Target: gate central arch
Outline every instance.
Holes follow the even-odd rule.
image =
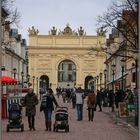
[[[76,82],[76,65],[72,60],[66,59],[64,60],[63,60],[59,63],[58,68],[58,87],[65,88],[73,88],[75,86]]]
[[[40,89],[45,91],[48,87],[49,89],[49,77],[46,75],[42,75],[39,80],[40,82],[39,86],[40,84]]]

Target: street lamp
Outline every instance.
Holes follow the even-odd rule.
[[[27,73],[27,81],[29,84],[30,77],[29,73],[28,75]]]
[[[36,77],[37,87],[37,99],[38,97],[38,80],[39,82],[38,77]]]
[[[97,78],[95,76],[94,78],[94,91],[96,94],[96,82]]]
[[[124,77],[124,68],[126,60],[124,58],[122,59],[121,60],[122,73],[122,94],[124,90],[123,91],[124,86],[123,82],[124,80],[123,75]]]
[[[42,79],[39,79],[39,86],[42,87]]]
[[[106,91],[106,81],[107,71],[108,70],[104,69],[104,75],[105,81],[104,80],[105,83],[105,87],[104,85]]]
[[[33,78],[33,91],[34,89],[34,84],[35,76],[31,77]]]
[[[97,91],[98,89],[98,82],[99,76],[96,77],[97,83]]]
[[[100,75],[100,89],[101,91],[102,79],[102,73],[98,74]]]
[[[27,79],[26,78],[28,87],[29,89],[29,85],[30,75],[28,73],[26,77]]]
[[[28,88],[29,88],[30,75],[28,73],[26,77]]]
[[[50,89],[52,87],[52,83],[50,83],[49,85]]]
[[[39,81],[39,89],[40,99],[41,101],[43,90],[43,79],[40,78]]]
[[[107,71],[108,70],[104,69],[104,87],[106,91],[106,83]]]
[[[113,92],[112,95],[113,93],[112,98],[112,112],[114,112],[114,81],[115,71],[116,65],[114,64],[113,63],[111,67],[112,71],[113,79],[112,84],[112,88]]]
[[[23,82],[24,72],[22,70],[21,74],[22,78],[22,89],[23,87]]]
[[[15,68],[13,68],[14,79],[16,79],[16,77],[17,69]]]
[[[44,80],[42,82],[42,86],[45,91],[46,91],[47,87],[48,88],[46,84],[46,80],[44,79],[45,80],[41,79]]]
[[[138,87],[138,78],[137,80],[138,75],[137,71],[138,65],[138,56],[139,58],[138,54],[139,55],[137,50],[136,49],[133,53],[133,57],[135,61],[135,71],[136,75],[135,73],[135,78],[136,82],[135,80],[136,86],[137,89]]]
[[[135,78],[136,88],[137,91],[138,87],[138,78],[137,80],[138,74],[137,70],[138,66],[138,59],[139,57],[138,50],[135,50],[133,53],[133,57],[135,61]],[[135,100],[138,100],[133,102],[135,102],[136,106],[135,113],[135,125],[138,126],[139,119],[138,115],[139,117],[139,107],[138,109],[139,105],[138,107],[139,103],[139,100],[137,99]],[[134,93],[137,94],[139,93]],[[137,102],[138,102],[137,104],[136,102]]]

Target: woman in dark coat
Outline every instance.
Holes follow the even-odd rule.
[[[35,94],[34,92],[33,94],[33,90],[34,89],[30,88],[29,87],[27,95],[24,97],[23,106],[25,106],[26,110],[26,115],[28,118],[28,122],[30,131],[33,130],[35,130],[35,122],[36,108],[37,103],[38,105],[38,100],[36,95]]]
[[[47,92],[42,98],[40,109],[40,111],[43,111],[44,113],[45,119],[45,123],[46,127],[45,131],[48,131],[48,128],[50,132],[51,131],[52,117],[52,112],[54,109],[54,105],[53,105],[54,103],[57,107],[58,105],[58,104],[53,94],[53,91],[50,87],[47,91]]]
[[[87,103],[88,111],[88,115],[89,121],[93,121],[94,115],[95,106],[96,102],[96,96],[94,92],[95,91],[90,91],[88,95]]]

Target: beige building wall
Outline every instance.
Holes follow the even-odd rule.
[[[105,36],[93,36],[83,35],[67,34],[45,35],[38,35],[38,31],[37,33],[32,33],[31,31],[33,30],[30,30],[29,39],[29,45],[28,49],[29,59],[29,73],[31,78],[30,80],[32,83],[32,77],[34,76],[39,78],[43,75],[47,75],[49,78],[49,83],[51,83],[51,86],[54,92],[58,85],[58,65],[64,60],[70,60],[74,62],[76,66],[76,86],[81,86],[83,89],[84,87],[85,78],[88,76],[96,77],[101,72],[105,69],[104,60],[105,62],[105,55],[102,50],[101,48],[104,47],[105,43]],[[37,89],[36,85],[37,83],[35,79],[35,81],[35,92]]]
[[[133,64],[135,64],[134,59],[129,59],[126,63],[126,71],[127,69],[126,74],[127,74],[126,77],[126,86],[127,88],[131,88],[131,84],[133,83],[133,73],[135,72],[135,68],[134,68]]]

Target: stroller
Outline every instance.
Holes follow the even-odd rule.
[[[58,129],[62,129],[60,130],[65,129],[65,132],[69,132],[68,116],[68,108],[66,107],[57,107],[55,111],[55,123],[53,125],[53,130],[54,132],[58,132]]]
[[[11,131],[9,130],[12,129],[20,129],[21,127],[21,131],[24,131],[24,124],[22,124],[22,117],[21,112],[22,108],[20,104],[16,103],[11,103],[9,106],[9,111],[8,109],[9,116],[8,117],[7,132]]]

